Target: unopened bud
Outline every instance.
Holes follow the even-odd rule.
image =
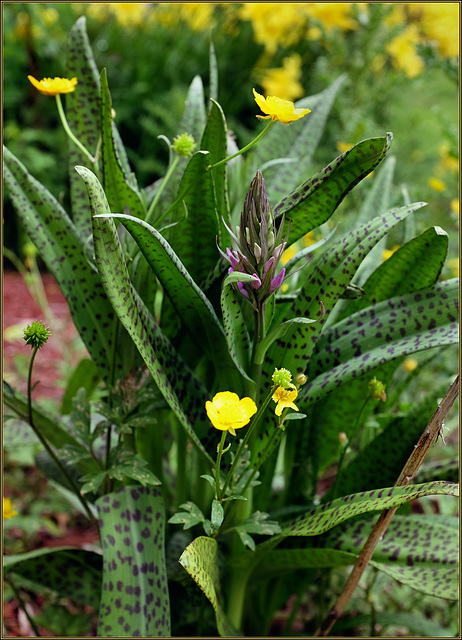
[[[297,385],[302,386],[307,383],[308,377],[304,374],[301,373],[297,374],[295,378],[295,383],[296,381]]]
[[[341,445],[347,443],[348,439],[347,434],[344,432],[340,432],[338,435],[338,439]]]
[[[257,243],[254,243],[254,250],[253,252],[257,262],[258,263],[261,261],[262,251],[260,247]]]

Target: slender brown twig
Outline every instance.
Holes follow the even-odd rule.
[[[397,509],[393,508],[382,512],[358,558],[341,594],[314,635],[314,637],[324,637],[328,635],[333,626],[344,610],[373,554],[378,543],[382,538]],[[458,375],[443,399],[437,408],[404,466],[395,486],[404,486],[409,485],[422,463],[436,437],[442,433],[445,419],[459,393],[459,377]]]

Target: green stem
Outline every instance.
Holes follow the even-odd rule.
[[[59,115],[63,126],[66,133],[70,139],[84,154],[90,161],[94,166],[97,163],[96,158],[92,156],[82,143],[78,140],[72,132],[67,121],[62,104],[60,94],[57,94],[55,97]]]
[[[10,574],[4,577],[6,582],[10,585],[18,602],[19,605],[24,612],[34,632],[37,637],[41,637],[39,630],[33,619],[28,612],[26,605],[20,594],[18,589],[12,580]]]
[[[332,491],[332,499],[335,499],[337,496],[338,489],[340,482],[342,469],[344,460],[347,450],[351,445],[357,435],[358,432],[361,425],[361,420],[366,407],[371,398],[369,395],[366,399],[361,408],[359,413],[353,430],[350,438],[343,448],[341,453],[337,467],[337,471]]]
[[[271,388],[266,398],[258,410],[249,427],[244,438],[241,442],[239,446],[230,469],[226,477],[222,492],[223,495],[230,482],[233,477],[236,466],[243,451],[256,427],[257,427],[271,399],[273,392],[273,388]]]
[[[228,162],[238,156],[246,152],[256,144],[269,130],[276,121],[271,120],[268,124],[257,136],[257,137],[248,144],[243,148],[234,154],[210,166],[209,170],[220,166]]]
[[[217,457],[215,468],[216,497],[217,500],[221,502],[222,496],[224,492],[224,487],[223,489],[223,493],[220,487],[220,470],[221,460],[223,453],[223,449],[226,439],[227,431],[225,430],[222,434],[221,440],[218,448]]]
[[[79,500],[91,522],[97,524],[96,520],[93,515],[86,501],[81,494],[78,487],[69,475],[67,471],[55,454],[48,443],[35,425],[33,420],[32,401],[32,383],[31,385],[33,364],[39,347],[36,347],[33,352],[29,367],[27,388],[28,410],[28,416],[29,424],[49,455],[56,465],[68,484]]]
[[[145,222],[149,223],[150,220],[162,193],[167,185],[179,161],[180,156],[175,155],[172,161],[169,166],[166,174],[150,206],[145,219]],[[168,208],[167,210],[156,222],[157,225],[163,220],[168,212]]]

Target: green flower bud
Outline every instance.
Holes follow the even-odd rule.
[[[272,376],[272,381],[277,387],[281,387],[285,389],[289,387],[291,388],[295,388],[291,381],[292,381],[292,374],[286,369],[282,368],[280,369],[275,369],[275,370]]]
[[[185,157],[189,157],[193,152],[196,146],[196,143],[193,136],[184,132],[183,134],[175,137],[173,141],[173,150],[179,155]]]
[[[295,383],[296,381],[297,385],[302,386],[307,383],[308,377],[304,374],[300,374],[302,373],[298,374],[297,374],[295,378]]]
[[[370,396],[377,399],[381,399],[384,403],[386,400],[385,385],[375,377],[368,383],[368,391]]]
[[[34,321],[32,325],[28,325],[24,332],[24,337],[26,344],[30,345],[32,349],[40,348],[44,346],[51,334],[50,330],[40,321]]]

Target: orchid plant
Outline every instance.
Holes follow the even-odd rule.
[[[70,33],[67,79],[29,80],[43,94],[55,95],[64,128],[68,132],[71,208],[69,212],[4,148],[5,187],[21,221],[62,290],[89,356],[74,370],[60,415],[48,415],[32,400],[33,360],[49,339],[44,326],[33,325],[25,331],[33,350],[28,398],[4,384],[4,402],[14,416],[31,426],[44,447],[36,460],[99,530],[101,545],[98,549],[52,548],[4,558],[5,576],[11,583],[39,585],[95,608],[100,637],[165,637],[171,635],[269,635],[273,618],[293,594],[310,594],[315,613],[308,626],[312,635],[327,613],[320,597],[319,576],[356,563],[362,547],[374,526],[374,511],[392,510],[427,495],[458,495],[452,467],[426,472],[416,484],[410,484],[417,467],[398,483],[399,475],[445,390],[439,389],[405,411],[395,412],[407,381],[398,377],[404,356],[457,343],[457,280],[438,281],[447,250],[447,235],[438,227],[410,237],[388,261],[379,264],[376,253],[385,235],[414,215],[425,203],[409,203],[377,213],[389,201],[393,164],[388,158],[392,134],[361,141],[309,177],[316,164],[314,155],[343,77],[319,94],[294,103],[254,92],[255,101],[269,122],[250,145],[238,150],[218,100],[216,61],[211,47],[210,98],[206,104],[201,78],[193,78],[175,141],[164,138],[171,155],[165,177],[144,188],[137,184],[115,123],[106,71],[98,75],[82,17]],[[369,564],[421,592],[457,599],[458,531],[435,517],[423,518],[403,511],[393,519]],[[327,223],[349,191],[373,171],[373,182],[354,226],[329,229]],[[335,467],[337,479],[322,493],[319,482]],[[318,242],[302,248],[301,238],[318,229]],[[372,415],[381,427],[359,439]],[[289,246],[299,249],[286,261]],[[66,111],[59,97],[66,93]],[[328,633],[322,624],[316,635]]]

